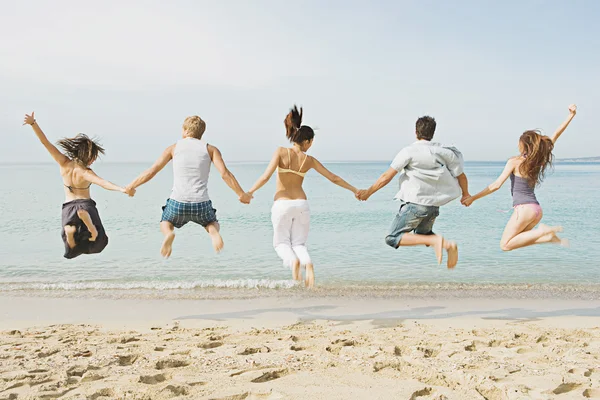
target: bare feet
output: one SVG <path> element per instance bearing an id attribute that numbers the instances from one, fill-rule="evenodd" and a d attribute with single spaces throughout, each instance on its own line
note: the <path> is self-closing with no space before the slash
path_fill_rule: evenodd
<path id="1" fill-rule="evenodd" d="M 296 259 L 293 263 L 292 265 L 292 269 L 293 279 L 296 281 L 301 281 L 301 276 L 300 269 L 301 265 L 299 260 Z"/>
<path id="2" fill-rule="evenodd" d="M 171 256 L 172 250 L 172 245 L 175 238 L 175 236 L 174 232 L 171 232 L 166 235 L 165 236 L 161 249 L 161 254 L 164 258 L 168 258 Z"/>
<path id="3" fill-rule="evenodd" d="M 570 243 L 568 239 L 563 239 L 557 236 L 555 232 L 562 232 L 564 228 L 560 227 L 551 227 L 544 224 L 540 224 L 538 229 L 543 230 L 549 232 L 545 235 L 541 237 L 542 240 L 550 243 L 559 245 L 565 247 L 570 247 Z"/>
<path id="4" fill-rule="evenodd" d="M 310 289 L 314 287 L 315 279 L 314 272 L 314 268 L 313 264 L 307 264 L 306 267 L 306 271 L 305 286 Z"/>
<path id="5" fill-rule="evenodd" d="M 552 227 L 545 224 L 540 224 L 538 227 L 538 229 L 547 233 L 553 233 L 555 234 L 563 231 L 563 227 L 561 226 L 556 226 Z"/>
<path id="6" fill-rule="evenodd" d="M 76 231 L 76 226 L 66 225 L 64 228 L 65 233 L 68 246 L 72 249 L 76 246 L 76 241 L 75 243 L 74 235 Z"/>
<path id="7" fill-rule="evenodd" d="M 436 258 L 438 262 L 439 266 L 442 263 L 444 243 L 445 241 L 443 237 L 438 235 L 435 235 L 435 242 L 433 246 L 436 254 Z"/>
<path id="8" fill-rule="evenodd" d="M 447 266 L 448 269 L 452 269 L 457 265 L 458 259 L 458 247 L 455 241 L 445 241 L 445 247 L 448 255 Z"/>

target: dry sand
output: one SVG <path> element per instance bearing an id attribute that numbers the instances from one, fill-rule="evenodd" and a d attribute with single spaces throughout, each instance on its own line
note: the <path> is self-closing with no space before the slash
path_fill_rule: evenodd
<path id="1" fill-rule="evenodd" d="M 369 321 L 330 321 L 316 319 L 297 323 L 272 324 L 267 328 L 251 328 L 261 321 L 252 320 L 220 321 L 202 320 L 203 327 L 186 320 L 125 330 L 88 324 L 64 324 L 34 328 L 11 329 L 0 332 L 0 399 L 160 399 L 173 398 L 208 399 L 491 399 L 600 398 L 600 323 L 597 317 L 556 316 L 538 320 L 488 320 L 470 316 L 431 320 L 405 320 L 376 325 Z"/>

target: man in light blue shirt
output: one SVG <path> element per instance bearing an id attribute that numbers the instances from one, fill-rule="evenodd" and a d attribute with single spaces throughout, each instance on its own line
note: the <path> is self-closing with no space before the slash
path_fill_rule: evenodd
<path id="1" fill-rule="evenodd" d="M 469 196 L 467 178 L 463 171 L 463 156 L 457 149 L 432 142 L 436 127 L 435 119 L 427 115 L 418 119 L 416 123 L 417 142 L 403 148 L 393 160 L 390 167 L 369 189 L 359 191 L 356 196 L 360 200 L 366 201 L 369 197 L 389 183 L 400 172 L 400 190 L 394 198 L 401 201 L 400 208 L 385 239 L 387 244 L 393 247 L 423 245 L 433 247 L 439 264 L 441 264 L 444 249 L 448 252 L 447 268 L 454 268 L 458 261 L 458 247 L 454 241 L 445 240 L 441 235 L 434 234 L 432 229 L 440 207 L 461 196 L 465 198 Z"/>

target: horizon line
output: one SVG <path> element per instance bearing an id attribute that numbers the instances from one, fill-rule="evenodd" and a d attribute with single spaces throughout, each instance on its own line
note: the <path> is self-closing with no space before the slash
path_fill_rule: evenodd
<path id="1" fill-rule="evenodd" d="M 350 164 L 390 163 L 390 160 L 326 160 L 320 162 L 327 163 Z M 0 165 L 52 165 L 56 163 L 49 161 L 0 161 Z M 103 161 L 99 160 L 97 164 L 151 164 L 155 162 L 155 160 L 151 160 L 145 161 L 141 160 L 129 161 Z M 557 162 L 573 162 L 589 160 L 596 160 L 600 163 L 600 156 L 594 157 L 575 157 L 565 158 L 554 160 Z M 254 160 L 237 160 L 233 161 L 228 161 L 227 164 L 268 164 L 270 161 Z M 507 160 L 466 160 L 465 163 L 503 163 Z"/>

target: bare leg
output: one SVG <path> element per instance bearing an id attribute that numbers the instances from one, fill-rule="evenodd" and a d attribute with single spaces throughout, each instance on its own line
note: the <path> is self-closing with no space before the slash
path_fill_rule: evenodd
<path id="1" fill-rule="evenodd" d="M 172 223 L 168 221 L 162 221 L 160 224 L 161 231 L 165 237 L 160 251 L 162 256 L 166 258 L 170 258 L 172 251 L 172 245 L 175 238 L 174 227 Z"/>
<path id="2" fill-rule="evenodd" d="M 542 223 L 538 229 L 533 229 L 542 217 L 541 213 L 537 214 L 533 208 L 525 207 L 521 207 L 514 212 L 505 229 L 501 242 L 501 247 L 503 251 L 511 251 L 520 248 L 543 243 L 561 243 L 561 239 L 556 236 L 556 233 L 562 231 L 562 227 L 550 227 Z"/>
<path id="3" fill-rule="evenodd" d="M 95 241 L 98 235 L 98 232 L 92 221 L 90 216 L 88 212 L 81 209 L 77 211 L 77 214 L 82 221 L 85 225 L 90 233 L 91 237 L 90 235 L 89 241 Z"/>
<path id="4" fill-rule="evenodd" d="M 299 260 L 297 259 L 295 259 L 292 265 L 292 267 L 293 279 L 296 281 L 300 281 L 301 279 L 301 275 L 300 271 L 301 265 Z"/>
<path id="5" fill-rule="evenodd" d="M 74 235 L 76 231 L 76 226 L 66 225 L 64 228 L 65 233 L 68 246 L 72 249 L 76 246 L 76 241 L 75 243 Z"/>
<path id="6" fill-rule="evenodd" d="M 313 288 L 315 283 L 314 268 L 313 264 L 311 263 L 312 264 L 308 264 L 304 267 L 306 268 L 305 285 L 308 289 Z"/>
<path id="7" fill-rule="evenodd" d="M 218 253 L 223 249 L 224 245 L 223 239 L 222 238 L 220 234 L 220 225 L 217 221 L 206 226 L 206 228 L 205 228 L 211 237 L 213 247 L 216 253 Z"/>
<path id="8" fill-rule="evenodd" d="M 436 258 L 439 264 L 441 264 L 443 256 L 443 248 L 449 249 L 449 242 L 445 241 L 443 237 L 439 235 L 425 235 L 409 233 L 406 233 L 402 235 L 399 246 L 414 246 L 421 245 L 430 246 L 434 248 L 436 254 Z"/>

